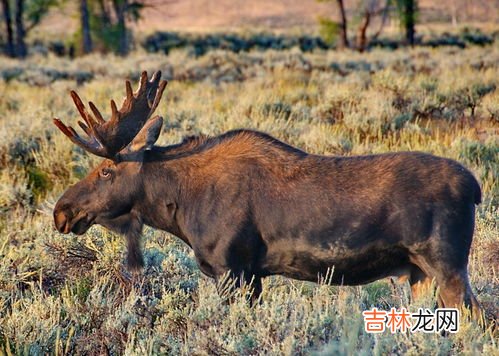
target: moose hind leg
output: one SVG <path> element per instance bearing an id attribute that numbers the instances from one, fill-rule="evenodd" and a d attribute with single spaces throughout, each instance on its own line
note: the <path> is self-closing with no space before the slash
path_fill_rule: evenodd
<path id="1" fill-rule="evenodd" d="M 471 309 L 473 318 L 481 323 L 482 317 L 481 309 L 471 289 L 468 279 L 467 267 L 462 267 L 458 269 L 443 265 L 441 260 L 434 264 L 428 256 L 419 255 L 413 258 L 413 262 L 423 271 L 426 276 L 435 278 L 439 291 L 439 306 L 447 308 L 460 308 L 465 306 Z"/>
<path id="2" fill-rule="evenodd" d="M 460 272 L 448 277 L 441 283 L 440 292 L 445 305 L 445 307 L 460 308 L 464 305 L 466 307 L 470 309 L 473 319 L 480 323 L 484 322 L 481 308 L 477 300 L 472 291 L 468 278 L 467 268 Z"/>
<path id="3" fill-rule="evenodd" d="M 461 308 L 465 306 L 471 309 L 473 318 L 479 321 L 481 320 L 481 313 L 479 305 L 471 289 L 468 278 L 468 262 L 474 229 L 474 204 L 463 205 L 461 201 L 450 210 L 444 207 L 436 212 L 434 218 L 432 235 L 425 246 L 419 245 L 410 258 L 412 263 L 416 265 L 430 278 L 435 278 L 439 291 L 439 297 L 445 308 Z"/>

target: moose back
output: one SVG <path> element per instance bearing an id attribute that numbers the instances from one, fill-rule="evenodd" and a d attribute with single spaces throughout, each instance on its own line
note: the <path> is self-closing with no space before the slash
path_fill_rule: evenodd
<path id="1" fill-rule="evenodd" d="M 76 144 L 90 152 L 105 158 L 88 176 L 67 190 L 57 203 L 54 212 L 55 225 L 61 233 L 84 234 L 92 224 L 100 224 L 127 237 L 128 263 L 131 268 L 138 268 L 143 264 L 140 243 L 141 229 L 146 225 L 172 233 L 191 246 L 201 271 L 215 280 L 228 273 L 239 282 L 252 282 L 255 298 L 261 293 L 261 278 L 277 274 L 301 280 L 317 281 L 318 276 L 333 268 L 332 283 L 348 285 L 364 284 L 389 276 L 396 276 L 408 279 L 415 297 L 431 284 L 433 277 L 440 288 L 439 303 L 446 307 L 468 305 L 478 315 L 479 306 L 470 288 L 467 267 L 474 226 L 475 205 L 481 202 L 480 187 L 471 173 L 456 161 L 427 154 L 409 152 L 350 157 L 324 156 L 309 154 L 261 132 L 246 130 L 231 131 L 216 137 L 189 137 L 179 144 L 163 147 L 154 146 L 163 123 L 162 117 L 152 115 L 160 100 L 166 85 L 157 71 L 150 81 L 144 71 L 137 91 L 133 92 L 130 83 L 126 82 L 126 98 L 120 110 L 111 100 L 112 117 L 106 122 L 94 104 L 89 102 L 90 114 L 75 92 L 70 93 L 83 119 L 79 124 L 87 136 L 82 137 L 72 128 L 55 119 L 57 127 Z"/>

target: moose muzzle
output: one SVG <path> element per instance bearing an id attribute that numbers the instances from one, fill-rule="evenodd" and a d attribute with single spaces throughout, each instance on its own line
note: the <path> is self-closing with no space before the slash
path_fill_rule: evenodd
<path id="1" fill-rule="evenodd" d="M 54 219 L 55 225 L 58 231 L 65 234 L 72 232 L 78 235 L 82 235 L 93 225 L 94 219 L 90 218 L 88 214 L 81 212 L 74 214 L 68 209 L 67 210 L 56 207 L 54 210 Z"/>
<path id="2" fill-rule="evenodd" d="M 69 222 L 70 220 L 64 212 L 59 210 L 60 211 L 54 210 L 54 219 L 55 225 L 58 231 L 62 233 L 66 234 L 70 232 L 70 226 Z"/>

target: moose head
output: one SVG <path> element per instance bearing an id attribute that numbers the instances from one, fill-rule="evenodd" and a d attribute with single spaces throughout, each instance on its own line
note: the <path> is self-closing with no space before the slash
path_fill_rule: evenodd
<path id="1" fill-rule="evenodd" d="M 126 80 L 126 97 L 119 111 L 115 102 L 111 99 L 111 117 L 107 122 L 93 103 L 89 101 L 89 106 L 93 114 L 89 113 L 76 92 L 71 91 L 72 98 L 83 120 L 77 122 L 89 138 L 83 139 L 71 126 L 67 126 L 58 119 L 54 119 L 55 125 L 73 142 L 88 152 L 105 158 L 87 177 L 68 189 L 58 201 L 53 212 L 56 229 L 62 233 L 84 234 L 95 223 L 127 236 L 128 248 L 128 263 L 131 268 L 139 268 L 143 263 L 139 243 L 143 223 L 139 214 L 134 213 L 134 204 L 143 193 L 144 178 L 139 173 L 141 169 L 145 151 L 150 149 L 159 137 L 163 121 L 160 116 L 152 116 L 160 101 L 167 82 L 161 79 L 161 72 L 157 71 L 149 81 L 146 71 L 142 73 L 137 91 L 133 92 L 130 82 Z"/>

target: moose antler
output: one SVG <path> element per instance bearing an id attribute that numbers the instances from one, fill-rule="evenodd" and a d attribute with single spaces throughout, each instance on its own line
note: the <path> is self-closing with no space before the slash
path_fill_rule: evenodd
<path id="1" fill-rule="evenodd" d="M 167 84 L 166 80 L 161 80 L 161 71 L 155 72 L 149 82 L 147 72 L 143 71 L 137 91 L 133 93 L 130 82 L 126 80 L 126 97 L 121 107 L 118 111 L 115 101 L 111 99 L 111 108 L 112 112 L 111 119 L 105 121 L 93 102 L 88 102 L 93 116 L 87 111 L 76 91 L 71 91 L 71 95 L 76 106 L 84 121 L 78 121 L 79 125 L 87 135 L 88 139 L 81 138 L 71 126 L 66 126 L 61 120 L 54 118 L 54 124 L 73 142 L 89 152 L 102 157 L 112 158 L 131 142 L 152 115 L 160 102 L 163 92 Z"/>

